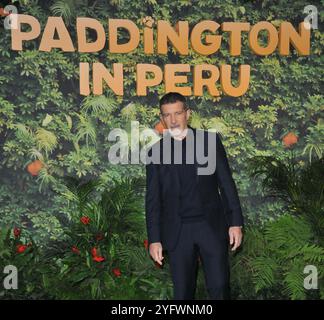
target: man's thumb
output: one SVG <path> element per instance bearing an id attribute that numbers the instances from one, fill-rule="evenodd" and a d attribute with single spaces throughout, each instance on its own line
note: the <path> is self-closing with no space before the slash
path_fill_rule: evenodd
<path id="1" fill-rule="evenodd" d="M 230 244 L 232 245 L 234 241 L 233 233 L 230 233 Z"/>

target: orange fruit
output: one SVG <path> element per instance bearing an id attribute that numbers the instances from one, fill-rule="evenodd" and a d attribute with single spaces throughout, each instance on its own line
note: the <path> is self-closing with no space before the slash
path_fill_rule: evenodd
<path id="1" fill-rule="evenodd" d="M 159 134 L 163 134 L 163 130 L 166 129 L 166 128 L 162 122 L 160 121 L 154 126 L 154 130 L 156 130 Z"/>
<path id="2" fill-rule="evenodd" d="M 37 176 L 39 172 L 42 168 L 43 167 L 43 163 L 39 160 L 36 160 L 32 162 L 27 166 L 27 171 L 33 176 Z"/>
<path id="3" fill-rule="evenodd" d="M 298 138 L 293 132 L 289 132 L 288 134 L 284 136 L 282 140 L 284 145 L 286 146 L 284 147 L 288 147 L 292 146 L 292 145 L 297 143 L 298 139 Z"/>

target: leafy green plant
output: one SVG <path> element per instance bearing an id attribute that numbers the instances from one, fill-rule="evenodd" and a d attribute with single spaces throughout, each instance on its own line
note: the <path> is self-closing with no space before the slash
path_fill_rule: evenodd
<path id="1" fill-rule="evenodd" d="M 98 179 L 85 182 L 70 177 L 65 179 L 67 188 L 64 195 L 76 210 L 63 227 L 64 235 L 62 240 L 51 242 L 46 254 L 46 259 L 53 259 L 53 270 L 47 274 L 46 282 L 48 288 L 53 296 L 59 298 L 81 298 L 104 299 L 112 298 L 119 291 L 118 287 L 122 282 L 125 287 L 126 276 L 130 274 L 126 264 L 119 255 L 119 248 L 131 244 L 134 248 L 134 240 L 138 241 L 138 236 L 143 228 L 144 222 L 142 212 L 142 202 L 137 200 L 141 187 L 140 181 L 132 181 L 128 179 L 109 189 L 97 190 L 103 187 Z"/>
<path id="2" fill-rule="evenodd" d="M 245 234 L 242 250 L 238 253 L 231 257 L 232 269 L 232 285 L 234 298 L 241 299 L 318 299 L 323 299 L 324 293 L 324 284 L 323 280 L 324 270 L 323 266 L 324 258 L 324 248 L 314 242 L 314 237 L 311 226 L 308 220 L 303 217 L 296 217 L 289 214 L 285 214 L 275 221 L 268 222 L 262 227 L 255 225 L 248 227 Z M 318 271 L 319 286 L 318 290 L 306 290 L 304 287 L 304 278 L 308 275 L 304 273 L 304 268 L 308 265 L 314 265 Z"/>
<path id="3" fill-rule="evenodd" d="M 258 156 L 250 159 L 251 173 L 253 177 L 261 176 L 263 188 L 269 197 L 275 197 L 283 201 L 291 212 L 297 215 L 303 215 L 310 223 L 317 237 L 316 241 L 318 241 L 323 247 L 324 243 L 324 186 L 323 179 L 319 178 L 324 176 L 324 159 L 322 158 L 307 164 L 302 164 L 295 157 L 292 151 L 288 159 L 284 161 L 272 156 Z"/>
<path id="4" fill-rule="evenodd" d="M 131 271 L 131 282 L 138 287 L 140 296 L 143 299 L 172 299 L 173 293 L 173 288 L 171 280 L 168 259 L 166 254 L 162 266 L 154 262 L 149 255 L 147 244 L 147 240 L 144 239 L 144 246 L 136 246 L 128 244 L 124 244 L 118 251 L 119 255 L 127 269 Z"/>
<path id="5" fill-rule="evenodd" d="M 252 155 L 275 156 L 277 160 L 286 163 L 286 152 L 282 149 L 281 136 L 288 130 L 293 130 L 301 139 L 297 148 L 312 161 L 323 156 L 323 102 L 322 77 L 323 59 L 322 55 L 324 34 L 319 30 L 313 29 L 311 35 L 311 56 L 299 56 L 293 48 L 290 55 L 281 57 L 277 51 L 266 57 L 258 56 L 249 50 L 247 32 L 242 32 L 242 55 L 230 56 L 228 52 L 229 33 L 222 33 L 222 45 L 217 55 L 201 56 L 189 47 L 189 56 L 182 56 L 170 49 L 167 55 L 145 55 L 141 46 L 129 54 L 107 54 L 107 50 L 96 53 L 63 52 L 59 49 L 43 52 L 38 51 L 39 39 L 24 42 L 23 51 L 12 51 L 11 46 L 11 33 L 4 30 L 1 23 L 0 63 L 0 227 L 16 224 L 24 227 L 24 234 L 33 237 L 35 243 L 46 252 L 51 250 L 54 240 L 64 237 L 59 227 L 58 218 L 67 226 L 67 221 L 80 222 L 76 203 L 70 199 L 71 206 L 67 206 L 68 197 L 53 193 L 52 189 L 60 190 L 60 177 L 69 174 L 85 179 L 98 178 L 111 188 L 127 177 L 142 177 L 146 174 L 143 165 L 111 165 L 107 160 L 107 152 L 112 143 L 107 141 L 108 132 L 114 128 L 129 129 L 129 120 L 138 120 L 141 127 L 153 127 L 159 117 L 158 99 L 164 92 L 164 83 L 149 89 L 149 95 L 142 97 L 136 95 L 135 75 L 136 63 L 151 63 L 163 68 L 166 63 L 183 63 L 194 65 L 206 63 L 217 66 L 224 64 L 231 64 L 235 75 L 240 64 L 251 64 L 251 77 L 248 92 L 239 98 L 222 95 L 218 97 L 211 97 L 204 88 L 203 96 L 188 98 L 188 103 L 194 112 L 191 123 L 194 127 L 216 130 L 224 136 L 224 142 L 238 187 L 247 224 L 262 224 L 281 215 L 286 204 L 277 197 L 264 197 L 258 181 L 252 181 L 248 173 L 246 159 Z M 142 2 L 117 0 L 105 1 L 87 0 L 52 1 L 24 0 L 19 2 L 21 6 L 20 13 L 33 16 L 39 20 L 43 29 L 49 16 L 62 16 L 76 48 L 76 17 L 88 17 L 98 19 L 106 27 L 108 17 L 123 17 L 131 20 L 141 28 L 143 17 L 151 14 L 154 20 L 164 19 L 174 23 L 179 20 L 187 20 L 191 26 L 202 20 L 227 21 L 250 21 L 251 25 L 261 21 L 268 21 L 278 28 L 281 21 L 290 21 L 297 30 L 298 23 L 304 19 L 303 10 L 306 1 L 277 2 L 265 1 L 148 1 L 144 7 Z M 117 62 L 124 64 L 124 96 L 116 96 L 106 86 L 102 96 L 79 96 L 79 62 L 95 63 L 100 61 L 108 67 Z M 136 282 L 129 281 L 135 287 L 127 286 L 128 278 L 119 277 L 119 286 L 114 289 L 116 296 L 125 292 L 131 296 L 167 297 L 171 283 L 164 270 L 157 269 L 149 260 L 135 260 L 128 270 L 147 271 L 153 284 L 141 284 L 144 289 L 134 289 L 143 278 L 138 277 Z M 120 230 L 119 236 L 133 239 L 114 248 L 119 258 L 125 250 L 133 251 L 141 250 L 145 229 L 137 224 L 128 236 L 118 214 L 112 216 L 113 225 Z M 26 165 L 37 158 L 45 164 L 38 176 L 31 176 L 26 170 Z M 309 191 L 302 202 L 306 205 L 308 195 L 310 205 L 321 204 Z M 244 286 L 244 297 L 251 297 L 255 295 L 253 287 Z M 121 31 L 118 35 L 121 43 L 127 42 L 129 35 Z M 89 43 L 97 40 L 94 32 L 86 32 Z M 51 278 L 56 285 L 55 275 L 58 269 L 53 267 Z M 322 2 L 315 0 L 311 3 L 320 9 Z M 317 213 L 311 226 L 315 228 L 319 217 Z M 143 219 L 143 213 L 138 213 L 138 218 L 126 219 L 133 220 Z M 188 76 L 188 86 L 192 86 L 193 77 Z M 323 23 L 323 14 L 319 14 L 318 23 Z M 259 39 L 265 45 L 266 36 Z M 144 200 L 142 194 L 137 201 Z M 294 210 L 292 202 L 289 210 Z M 126 254 L 124 264 L 129 259 Z M 309 218 L 313 213 L 309 210 Z"/>
<path id="6" fill-rule="evenodd" d="M 40 249 L 32 239 L 24 234 L 24 230 L 16 227 L 12 228 L 6 228 L 0 229 L 0 259 L 2 267 L 11 265 L 17 268 L 18 275 L 17 278 L 17 289 L 7 289 L 0 286 L 0 297 L 3 299 L 43 299 L 47 297 L 46 292 L 44 289 L 42 281 L 43 274 L 46 269 L 46 264 L 42 259 L 40 253 Z"/>
<path id="7" fill-rule="evenodd" d="M 233 269 L 233 284 L 237 297 L 261 299 L 317 299 L 324 296 L 323 270 L 324 252 L 324 210 L 324 183 L 319 177 L 324 176 L 324 158 L 306 164 L 296 157 L 294 150 L 290 148 L 287 160 L 281 160 L 273 156 L 255 156 L 249 160 L 251 176 L 261 178 L 262 187 L 267 196 L 279 199 L 286 205 L 286 213 L 273 221 L 269 221 L 260 226 L 255 223 L 248 227 L 245 235 L 242 252 L 232 257 Z M 304 287 L 304 268 L 308 265 L 315 265 L 318 270 L 318 277 L 320 281 L 319 290 L 311 290 L 307 291 Z M 283 140 L 286 147 L 292 147 L 297 141 L 297 136 L 290 134 Z M 243 268 L 247 273 L 242 273 Z"/>

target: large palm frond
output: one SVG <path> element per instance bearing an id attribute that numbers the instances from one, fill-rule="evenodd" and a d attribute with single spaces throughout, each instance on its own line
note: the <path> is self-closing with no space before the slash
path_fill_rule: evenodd
<path id="1" fill-rule="evenodd" d="M 117 105 L 116 99 L 112 97 L 103 95 L 98 95 L 100 96 L 89 96 L 84 99 L 82 103 L 82 111 L 86 113 L 90 114 L 95 117 L 97 117 L 101 115 L 105 116 L 109 116 Z"/>
<path id="2" fill-rule="evenodd" d="M 66 24 L 69 25 L 72 21 L 76 14 L 76 11 L 78 7 L 83 2 L 80 0 L 56 0 L 50 8 L 54 15 L 59 16 L 60 16 L 64 19 Z"/>
<path id="3" fill-rule="evenodd" d="M 324 174 L 324 159 L 322 158 L 307 164 L 303 166 L 299 164 L 295 158 L 291 157 L 285 162 L 272 156 L 258 156 L 249 160 L 249 167 L 251 176 L 261 178 L 263 190 L 270 196 L 279 198 L 285 202 L 291 211 L 299 215 L 303 215 L 311 222 L 313 229 L 321 240 L 319 241 L 324 241 L 324 184 L 323 180 Z"/>
<path id="4" fill-rule="evenodd" d="M 96 132 L 96 127 L 94 121 L 94 120 L 89 117 L 85 117 L 84 115 L 78 115 L 80 121 L 77 125 L 77 129 L 78 131 L 76 137 L 76 143 L 78 143 L 81 139 L 85 138 L 86 143 L 87 147 L 89 143 L 89 138 L 93 144 L 96 144 L 97 133 Z"/>
<path id="5" fill-rule="evenodd" d="M 94 179 L 87 181 L 83 181 L 79 179 L 69 176 L 65 176 L 64 179 L 65 184 L 70 193 L 69 194 L 69 200 L 72 200 L 77 204 L 79 212 L 83 212 L 86 208 L 88 208 L 92 201 L 92 196 L 96 189 L 100 184 L 101 183 L 99 179 Z"/>

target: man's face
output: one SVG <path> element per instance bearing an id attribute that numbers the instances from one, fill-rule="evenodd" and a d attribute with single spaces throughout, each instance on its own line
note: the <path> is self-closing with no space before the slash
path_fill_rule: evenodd
<path id="1" fill-rule="evenodd" d="M 165 104 L 161 106 L 161 112 L 160 117 L 166 128 L 168 128 L 171 132 L 171 134 L 177 135 L 182 133 L 184 129 L 188 128 L 187 127 L 187 125 L 190 115 L 190 111 L 188 108 L 186 111 L 183 102 L 179 101 L 176 101 L 178 102 Z"/>

